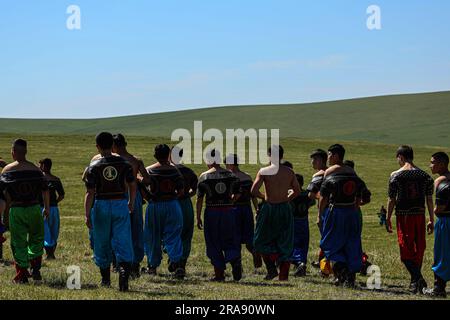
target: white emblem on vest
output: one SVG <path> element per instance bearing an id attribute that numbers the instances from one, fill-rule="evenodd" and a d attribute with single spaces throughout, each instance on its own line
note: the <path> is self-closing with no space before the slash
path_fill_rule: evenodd
<path id="1" fill-rule="evenodd" d="M 104 168 L 103 173 L 103 177 L 108 181 L 112 181 L 116 179 L 118 175 L 117 169 L 111 166 L 107 166 L 109 167 Z"/>
<path id="2" fill-rule="evenodd" d="M 226 192 L 227 188 L 225 183 L 221 182 L 220 182 L 215 185 L 215 189 L 218 194 L 222 194 Z"/>

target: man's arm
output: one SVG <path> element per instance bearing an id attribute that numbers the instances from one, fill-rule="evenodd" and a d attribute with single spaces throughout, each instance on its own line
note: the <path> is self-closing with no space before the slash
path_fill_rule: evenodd
<path id="1" fill-rule="evenodd" d="M 259 171 L 257 174 L 256 178 L 251 188 L 251 192 L 252 196 L 265 200 L 265 195 L 259 191 L 264 181 L 264 178 Z"/>
<path id="2" fill-rule="evenodd" d="M 85 219 L 86 225 L 90 230 L 92 227 L 91 221 L 90 219 L 90 215 L 91 209 L 93 205 L 95 193 L 95 189 L 90 189 L 89 187 L 86 192 L 84 204 L 85 212 Z"/>
<path id="3" fill-rule="evenodd" d="M 130 213 L 131 214 L 134 210 L 135 198 L 136 200 L 137 185 L 136 181 L 132 181 L 127 183 L 129 191 L 129 201 L 128 206 Z"/>
<path id="4" fill-rule="evenodd" d="M 393 232 L 392 226 L 392 222 L 391 220 L 394 209 L 396 204 L 396 200 L 393 198 L 388 198 L 387 208 L 386 227 L 388 232 L 391 233 Z"/>
<path id="5" fill-rule="evenodd" d="M 290 193 L 288 197 L 288 201 L 291 201 L 300 195 L 300 187 L 297 179 L 295 175 L 295 174 L 292 175 L 291 184 L 292 192 Z"/>
<path id="6" fill-rule="evenodd" d="M 328 204 L 329 200 L 329 198 L 327 197 L 321 196 L 319 197 L 318 210 L 318 214 L 316 223 L 321 229 L 322 221 L 322 217 L 325 210 Z"/>
<path id="7" fill-rule="evenodd" d="M 432 196 L 427 196 L 426 201 L 429 214 L 429 221 L 427 225 L 427 230 L 428 234 L 432 234 L 434 230 L 434 205 Z"/>
<path id="8" fill-rule="evenodd" d="M 203 224 L 201 216 L 203 205 L 204 196 L 198 196 L 197 198 L 196 205 L 197 221 L 197 225 L 198 229 L 202 230 L 203 226 Z"/>
<path id="9" fill-rule="evenodd" d="M 138 170 L 138 171 L 142 177 L 142 182 L 146 185 L 150 184 L 150 176 L 142 160 L 138 160 L 138 165 L 139 163 Z"/>

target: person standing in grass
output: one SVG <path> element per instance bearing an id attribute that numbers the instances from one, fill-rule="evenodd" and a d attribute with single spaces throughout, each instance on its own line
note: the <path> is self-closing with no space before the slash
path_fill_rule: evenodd
<path id="1" fill-rule="evenodd" d="M 144 244 L 143 221 L 143 199 L 140 191 L 137 189 L 134 207 L 134 209 L 130 216 L 132 240 L 133 244 L 133 261 L 130 274 L 131 278 L 138 278 L 140 275 L 140 264 L 144 257 Z M 113 149 L 113 153 L 116 154 L 124 159 L 132 166 L 133 174 L 136 180 L 140 184 L 141 182 L 148 183 L 150 178 L 142 160 L 138 159 L 127 151 L 127 143 L 124 136 L 120 133 L 113 136 L 114 140 Z M 140 175 L 142 179 L 138 180 L 138 175 Z"/>
<path id="2" fill-rule="evenodd" d="M 94 256 L 96 265 L 100 268 L 102 279 L 101 285 L 110 287 L 110 268 L 112 261 L 112 256 L 114 251 L 119 268 L 119 291 L 129 291 L 128 282 L 133 255 L 133 250 L 131 232 L 130 215 L 134 209 L 136 190 L 136 180 L 131 166 L 124 158 L 112 155 L 113 137 L 111 133 L 103 132 L 96 135 L 96 145 L 101 156 L 90 164 L 85 177 L 86 184 L 85 210 L 86 226 L 91 229 L 94 239 Z"/>
<path id="3" fill-rule="evenodd" d="M 27 149 L 27 142 L 22 139 L 16 139 L 12 146 L 12 156 L 15 161 L 4 168 L 0 177 L 0 189 L 4 190 L 9 201 L 10 211 L 10 218 L 11 246 L 16 268 L 16 275 L 14 279 L 14 283 L 27 283 L 30 276 L 28 268 L 31 264 L 31 275 L 34 281 L 39 281 L 43 279 L 40 272 L 42 261 L 44 238 L 44 220 L 39 203 L 39 197 L 42 196 L 44 205 L 43 214 L 45 218 L 48 218 L 50 211 L 48 186 L 40 169 L 26 159 Z"/>
<path id="4" fill-rule="evenodd" d="M 45 232 L 44 243 L 44 247 L 47 256 L 47 260 L 55 259 L 55 252 L 59 235 L 60 225 L 60 214 L 58 204 L 64 199 L 65 193 L 63 186 L 59 178 L 55 176 L 51 173 L 52 165 L 52 159 L 46 158 L 39 161 L 40 168 L 48 185 L 50 200 L 50 213 L 48 217 L 44 219 L 44 228 Z M 41 196 L 40 204 L 43 209 L 44 204 Z"/>
<path id="5" fill-rule="evenodd" d="M 414 154 L 413 149 L 409 146 L 402 146 L 397 149 L 396 158 L 401 168 L 391 174 L 389 182 L 387 212 L 387 231 L 393 234 L 391 218 L 395 208 L 398 241 L 400 249 L 400 254 L 401 260 L 407 269 L 411 276 L 410 289 L 411 293 L 423 293 L 423 289 L 428 286 L 422 275 L 421 271 L 426 244 L 426 229 L 429 235 L 433 233 L 434 225 L 434 206 L 432 197 L 434 190 L 434 182 L 431 176 L 413 164 Z M 430 218 L 428 224 L 425 223 L 425 202 L 427 206 Z"/>
<path id="6" fill-rule="evenodd" d="M 330 167 L 325 171 L 324 178 L 320 191 L 319 208 L 320 219 L 322 226 L 322 235 L 320 245 L 327 260 L 331 262 L 333 273 L 336 279 L 335 285 L 343 285 L 350 288 L 355 286 L 356 273 L 361 271 L 362 263 L 361 232 L 361 224 L 359 210 L 362 185 L 362 181 L 356 174 L 353 169 L 343 164 L 345 153 L 345 148 L 341 145 L 337 144 L 329 147 L 328 152 L 328 162 Z"/>
<path id="7" fill-rule="evenodd" d="M 259 170 L 251 190 L 252 196 L 266 199 L 257 216 L 254 244 L 256 252 L 261 254 L 268 270 L 265 279 L 271 280 L 278 276 L 280 281 L 287 281 L 289 276 L 290 262 L 292 257 L 294 242 L 294 220 L 290 201 L 296 198 L 300 193 L 300 188 L 297 179 L 293 170 L 286 166 L 280 164 L 285 152 L 282 147 L 277 145 L 269 148 L 268 153 L 270 160 L 270 165 Z M 262 194 L 259 189 L 264 185 L 266 193 Z M 278 273 L 277 264 L 280 268 Z"/>
<path id="8" fill-rule="evenodd" d="M 147 168 L 150 178 L 148 189 L 151 195 L 151 199 L 148 204 L 146 214 L 144 232 L 145 249 L 147 255 L 148 265 L 146 272 L 151 275 L 156 275 L 157 269 L 160 265 L 162 260 L 162 246 L 168 254 L 170 260 L 169 271 L 174 273 L 175 278 L 182 279 L 185 277 L 185 271 L 182 264 L 183 250 L 181 237 L 183 225 L 183 215 L 179 200 L 183 196 L 184 188 L 183 177 L 178 169 L 171 164 L 169 159 L 170 155 L 170 148 L 165 144 L 160 144 L 155 147 L 154 152 L 154 156 L 157 162 Z"/>
<path id="9" fill-rule="evenodd" d="M 238 229 L 237 218 L 237 211 L 235 207 L 235 202 L 240 198 L 240 183 L 239 179 L 236 175 L 220 166 L 222 161 L 219 151 L 213 149 L 207 153 L 207 161 L 208 170 L 202 173 L 199 178 L 196 207 L 197 215 L 197 228 L 203 230 L 203 222 L 201 217 L 204 200 L 206 203 L 206 208 L 204 214 L 204 234 L 206 245 L 206 253 L 214 268 L 215 277 L 210 280 L 220 282 L 225 281 L 225 271 L 227 263 L 231 263 L 233 279 L 238 282 L 242 277 L 241 244 L 241 240 Z"/>
<path id="10" fill-rule="evenodd" d="M 434 273 L 434 288 L 425 290 L 427 296 L 446 298 L 446 284 L 450 279 L 450 183 L 449 158 L 447 154 L 443 152 L 438 152 L 433 154 L 430 163 L 431 173 L 439 175 L 434 184 L 436 192 L 436 205 L 434 212 L 438 218 L 434 228 L 435 230 L 434 255 L 434 263 L 432 269 Z"/>
<path id="11" fill-rule="evenodd" d="M 258 208 L 258 202 L 257 198 L 251 195 L 251 188 L 253 184 L 251 176 L 239 169 L 239 160 L 237 154 L 230 154 L 225 159 L 226 168 L 240 179 L 240 193 L 241 195 L 235 203 L 237 211 L 237 217 L 238 231 L 240 235 L 241 243 L 245 245 L 247 249 L 252 255 L 255 272 L 262 267 L 262 259 L 260 255 L 255 252 L 253 244 L 254 236 L 254 215 L 252 209 L 252 203 L 256 211 Z"/>
<path id="12" fill-rule="evenodd" d="M 191 199 L 197 192 L 198 178 L 194 171 L 181 163 L 183 156 L 183 150 L 177 147 L 173 147 L 171 153 L 171 162 L 179 171 L 183 177 L 184 181 L 184 190 L 183 194 L 179 199 L 183 215 L 183 226 L 181 234 L 182 245 L 183 251 L 181 263 L 181 267 L 186 271 L 186 265 L 191 252 L 192 241 L 194 229 L 194 211 Z"/>
<path id="13" fill-rule="evenodd" d="M 308 191 L 308 196 L 310 199 L 318 201 L 320 197 L 320 190 L 325 172 L 327 169 L 327 152 L 321 149 L 317 149 L 312 152 L 310 156 L 312 168 L 316 171 L 313 176 L 311 181 L 307 187 L 306 191 Z M 313 267 L 318 268 L 320 267 L 320 262 L 324 257 L 323 251 L 320 248 L 318 251 L 318 260 L 311 263 Z M 317 220 L 317 225 L 319 229 L 320 235 L 322 231 L 321 226 L 320 215 L 318 215 Z"/>
<path id="14" fill-rule="evenodd" d="M 4 195 L 2 190 L 0 188 L 0 261 L 4 260 L 3 259 L 3 244 L 6 240 L 6 239 L 3 235 L 6 231 L 7 229 L 8 211 L 6 204 L 6 199 Z M 4 161 L 0 156 L 0 168 L 1 170 L 7 165 L 6 161 Z"/>

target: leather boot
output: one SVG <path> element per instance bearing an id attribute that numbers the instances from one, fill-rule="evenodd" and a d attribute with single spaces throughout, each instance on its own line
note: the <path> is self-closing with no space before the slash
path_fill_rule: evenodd
<path id="1" fill-rule="evenodd" d="M 280 265 L 279 281 L 288 281 L 290 265 L 290 262 L 288 261 L 283 261 L 285 262 L 281 262 Z"/>
<path id="2" fill-rule="evenodd" d="M 278 271 L 276 266 L 275 261 L 273 261 L 270 255 L 263 255 L 262 257 L 267 269 L 267 274 L 265 278 L 265 280 L 272 280 L 278 276 Z"/>
<path id="3" fill-rule="evenodd" d="M 119 291 L 124 292 L 128 291 L 129 290 L 129 286 L 128 282 L 130 273 L 131 263 L 127 263 L 123 262 L 121 263 L 119 263 Z"/>
<path id="4" fill-rule="evenodd" d="M 37 281 L 41 281 L 42 279 L 42 277 L 40 271 L 42 263 L 42 257 L 38 257 L 36 258 L 35 258 L 30 261 L 31 269 L 31 273 L 33 280 Z"/>
<path id="5" fill-rule="evenodd" d="M 210 281 L 221 282 L 225 281 L 225 278 L 224 271 L 225 270 L 214 267 L 214 278 L 210 279 L 212 280 Z"/>
<path id="6" fill-rule="evenodd" d="M 242 265 L 242 261 L 240 257 L 231 262 L 233 279 L 236 281 L 240 281 L 242 278 L 243 269 Z"/>
<path id="7" fill-rule="evenodd" d="M 111 283 L 110 276 L 110 267 L 106 267 L 108 268 L 100 269 L 101 276 L 102 278 L 101 282 L 101 286 L 106 287 L 110 287 Z"/>

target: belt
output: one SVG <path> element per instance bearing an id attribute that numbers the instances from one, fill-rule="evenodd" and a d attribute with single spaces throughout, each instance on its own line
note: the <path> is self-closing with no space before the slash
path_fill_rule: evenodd
<path id="1" fill-rule="evenodd" d="M 445 212 L 436 213 L 435 215 L 440 218 L 441 217 L 450 217 L 450 211 L 443 211 Z"/>
<path id="2" fill-rule="evenodd" d="M 353 203 L 333 203 L 329 206 L 331 207 L 336 208 L 343 208 L 354 207 L 356 204 L 356 202 L 351 202 Z"/>
<path id="3" fill-rule="evenodd" d="M 97 200 L 124 200 L 128 198 L 124 195 L 122 194 L 120 195 L 96 195 L 95 198 Z"/>
<path id="4" fill-rule="evenodd" d="M 37 201 L 33 201 L 35 202 L 13 202 L 11 203 L 11 207 L 22 207 L 20 208 L 35 206 L 35 205 L 39 205 L 39 202 Z"/>

